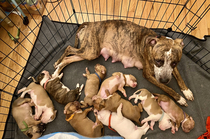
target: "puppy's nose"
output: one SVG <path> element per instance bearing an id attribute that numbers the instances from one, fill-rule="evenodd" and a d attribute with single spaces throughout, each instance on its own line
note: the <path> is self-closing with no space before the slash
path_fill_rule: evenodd
<path id="1" fill-rule="evenodd" d="M 160 78 L 160 82 L 166 84 L 170 81 L 168 78 Z"/>

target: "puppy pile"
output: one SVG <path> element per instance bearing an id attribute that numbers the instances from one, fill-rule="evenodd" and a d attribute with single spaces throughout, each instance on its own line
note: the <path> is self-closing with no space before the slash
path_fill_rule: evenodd
<path id="1" fill-rule="evenodd" d="M 135 92 L 131 96 L 127 96 L 124 86 L 136 88 L 137 84 L 137 80 L 133 75 L 120 72 L 114 72 L 111 77 L 105 78 L 107 70 L 103 65 L 95 64 L 95 73 L 91 73 L 87 67 L 83 76 L 87 78 L 85 86 L 77 84 L 75 89 L 70 89 L 61 82 L 63 74 L 61 72 L 64 67 L 73 62 L 80 61 L 85 59 L 92 60 L 101 55 L 107 60 L 111 56 L 112 62 L 121 61 L 125 68 L 130 67 L 136 67 L 143 70 L 143 74 L 146 79 L 160 88 L 167 93 L 180 104 L 187 106 L 186 100 L 173 90 L 164 84 L 170 81 L 172 73 L 176 78 L 181 89 L 185 96 L 189 100 L 193 100 L 193 94 L 186 86 L 179 73 L 176 67 L 181 58 L 182 50 L 184 44 L 182 39 L 169 39 L 163 36 L 159 36 L 151 30 L 128 21 L 116 20 L 89 23 L 83 23 L 78 29 L 75 40 L 76 48 L 68 46 L 64 53 L 58 61 L 54 65 L 56 69 L 51 76 L 48 71 L 44 71 L 37 77 L 37 81 L 32 77 L 33 81 L 30 85 L 19 90 L 18 94 L 22 93 L 20 97 L 13 102 L 12 107 L 12 114 L 22 132 L 27 136 L 34 139 L 40 137 L 46 128 L 46 124 L 53 121 L 56 117 L 57 109 L 56 111 L 53 104 L 47 93 L 49 93 L 56 101 L 64 106 L 64 110 L 65 120 L 81 135 L 92 138 L 104 136 L 104 124 L 111 130 L 116 131 L 120 135 L 126 139 L 139 139 L 146 134 L 149 129 L 153 130 L 154 123 L 159 122 L 159 128 L 163 131 L 171 128 L 171 131 L 174 135 L 180 126 L 184 132 L 190 132 L 194 127 L 195 123 L 192 117 L 186 113 L 171 99 L 168 96 L 154 93 L 150 93 L 147 89 L 140 89 Z M 87 114 L 93 110 L 96 120 L 95 122 L 89 119 Z M 142 111 L 147 111 L 148 117 L 140 121 Z M 84 100 L 77 102 L 80 97 L 83 87 L 85 96 Z M 32 106 L 35 106 L 35 114 L 32 116 Z M 23 98 L 27 92 L 31 98 Z M 77 50 L 78 41 L 80 41 L 81 47 Z M 122 93 L 125 99 L 120 96 L 118 92 Z M 134 99 L 135 106 L 130 102 Z M 94 34 L 98 31 L 100 35 Z M 92 42 L 89 40 L 95 40 Z"/>

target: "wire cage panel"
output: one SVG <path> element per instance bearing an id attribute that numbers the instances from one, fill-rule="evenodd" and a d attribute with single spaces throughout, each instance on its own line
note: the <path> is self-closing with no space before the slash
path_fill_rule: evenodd
<path id="1" fill-rule="evenodd" d="M 35 61 L 40 61 L 42 60 L 37 58 L 37 55 L 44 58 L 49 62 L 58 51 L 59 49 L 55 51 L 50 51 L 47 53 L 55 53 L 50 57 L 44 57 L 41 49 L 46 49 L 45 46 L 52 47 L 52 40 L 57 44 L 61 45 L 65 44 L 68 40 L 74 38 L 73 34 L 77 31 L 78 26 L 70 28 L 64 24 L 60 26 L 55 26 L 56 22 L 79 24 L 86 22 L 93 22 L 107 20 L 126 20 L 131 21 L 139 25 L 148 27 L 158 31 L 173 38 L 182 38 L 186 42 L 183 51 L 188 57 L 209 73 L 210 73 L 210 52 L 209 48 L 201 47 L 203 43 L 191 41 L 185 38 L 189 35 L 198 35 L 194 31 L 202 26 L 207 26 L 207 23 L 199 24 L 202 19 L 206 16 L 210 9 L 210 4 L 208 0 L 57 0 L 53 1 L 39 0 L 44 9 L 43 12 L 37 8 L 36 14 L 26 13 L 29 20 L 29 25 L 23 25 L 24 16 L 20 14 L 13 14 L 19 12 L 16 6 L 0 21 L 1 26 L 0 29 L 0 44 L 1 48 L 0 55 L 0 88 L 1 93 L 0 98 L 1 98 L 0 105 L 0 135 L 3 135 L 6 122 L 14 92 L 18 84 L 21 84 L 20 79 L 26 78 L 21 76 L 25 72 L 29 72 L 28 74 L 35 76 L 38 73 L 31 73 L 25 69 L 27 63 L 29 59 L 29 57 Z M 42 36 L 48 42 L 44 44 L 41 40 L 37 40 L 37 36 L 41 33 L 40 29 L 43 23 L 42 18 L 44 15 L 53 21 L 54 25 L 48 26 L 49 30 L 52 29 L 56 31 Z M 8 35 L 9 32 L 14 37 L 16 37 L 18 30 L 20 27 L 20 37 L 17 43 L 14 43 Z M 35 42 L 39 42 L 40 48 L 34 48 L 35 54 L 31 55 L 32 50 Z M 8 19 L 12 22 L 13 26 L 6 24 L 6 19 Z M 27 64 L 36 69 L 32 62 Z M 9 125 L 15 121 L 13 120 L 7 122 Z M 59 38 L 54 38 L 55 34 L 58 34 Z M 45 65 L 44 63 L 40 69 L 44 69 Z M 180 32 L 177 36 L 176 32 Z M 12 132 L 15 129 L 11 129 Z M 26 5 L 25 8 L 27 10 Z"/>

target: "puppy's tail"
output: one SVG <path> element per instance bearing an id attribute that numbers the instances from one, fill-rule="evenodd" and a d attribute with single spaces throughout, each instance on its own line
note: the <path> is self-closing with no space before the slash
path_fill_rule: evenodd
<path id="1" fill-rule="evenodd" d="M 77 48 L 78 48 L 79 39 L 79 35 L 78 37 L 80 31 L 86 27 L 88 23 L 86 22 L 84 22 L 84 23 L 80 25 L 76 33 L 75 42 L 75 43 L 74 47 Z"/>
<path id="2" fill-rule="evenodd" d="M 140 112 L 143 112 L 143 108 L 141 103 L 138 103 L 138 106 L 140 110 Z"/>
<path id="3" fill-rule="evenodd" d="M 36 82 L 36 81 L 34 77 L 33 76 L 29 76 L 31 77 L 28 77 L 28 80 L 32 78 L 33 82 L 37 83 Z"/>

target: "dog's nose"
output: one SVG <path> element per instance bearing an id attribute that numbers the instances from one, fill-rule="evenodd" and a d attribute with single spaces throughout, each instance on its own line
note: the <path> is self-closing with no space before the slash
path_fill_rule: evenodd
<path id="1" fill-rule="evenodd" d="M 160 78 L 160 82 L 166 84 L 170 81 L 169 80 L 168 78 Z"/>

